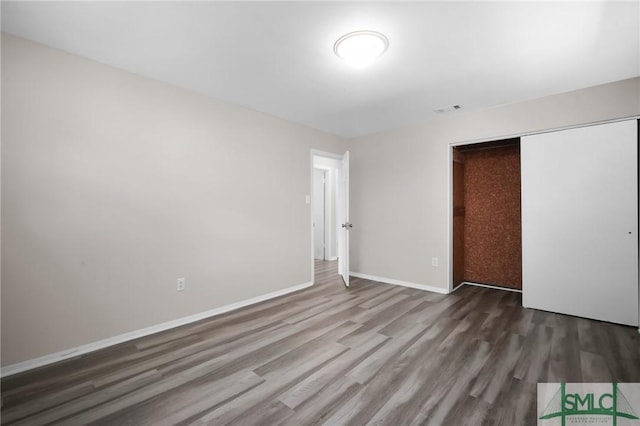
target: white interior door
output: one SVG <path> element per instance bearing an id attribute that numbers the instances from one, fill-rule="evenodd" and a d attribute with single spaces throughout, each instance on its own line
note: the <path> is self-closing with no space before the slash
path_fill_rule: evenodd
<path id="1" fill-rule="evenodd" d="M 637 122 L 633 120 L 523 137 L 521 145 L 522 201 L 523 306 L 635 326 L 638 326 L 638 233 Z"/>
<path id="2" fill-rule="evenodd" d="M 339 273 L 343 280 L 346 287 L 349 287 L 349 231 L 351 227 L 349 220 L 349 152 L 347 151 L 343 156 L 342 161 L 342 165 L 338 175 L 337 196 L 339 200 L 338 205 L 338 214 L 340 227 L 338 231 L 339 235 L 338 242 L 338 267 Z"/>
<path id="3" fill-rule="evenodd" d="M 325 260 L 325 185 L 326 179 L 324 170 L 314 168 L 313 175 L 313 226 L 314 248 L 314 259 Z"/>

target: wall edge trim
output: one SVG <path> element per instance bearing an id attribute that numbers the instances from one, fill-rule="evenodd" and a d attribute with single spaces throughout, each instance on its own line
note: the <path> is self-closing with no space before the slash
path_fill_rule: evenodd
<path id="1" fill-rule="evenodd" d="M 427 291 L 443 294 L 449 294 L 450 292 L 448 289 L 444 288 L 409 282 L 388 278 L 371 275 L 355 272 L 350 271 L 349 275 L 354 277 L 361 278 L 384 283 L 394 285 L 417 289 Z"/>

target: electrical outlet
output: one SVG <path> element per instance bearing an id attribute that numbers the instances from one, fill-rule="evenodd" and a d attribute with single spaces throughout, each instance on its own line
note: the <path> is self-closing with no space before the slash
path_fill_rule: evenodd
<path id="1" fill-rule="evenodd" d="M 186 286 L 186 282 L 185 278 L 178 278 L 177 281 L 176 291 L 181 291 L 185 290 Z"/>
<path id="2" fill-rule="evenodd" d="M 437 267 L 439 263 L 437 257 L 432 257 L 432 265 L 433 267 Z"/>

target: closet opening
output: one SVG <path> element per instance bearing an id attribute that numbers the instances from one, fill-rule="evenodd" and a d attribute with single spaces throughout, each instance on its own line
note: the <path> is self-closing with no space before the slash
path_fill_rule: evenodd
<path id="1" fill-rule="evenodd" d="M 520 137 L 489 142 L 457 146 L 452 148 L 452 213 L 453 217 L 452 242 L 453 247 L 452 268 L 454 289 L 464 283 L 486 285 L 512 290 L 522 290 L 522 239 L 521 204 Z"/>

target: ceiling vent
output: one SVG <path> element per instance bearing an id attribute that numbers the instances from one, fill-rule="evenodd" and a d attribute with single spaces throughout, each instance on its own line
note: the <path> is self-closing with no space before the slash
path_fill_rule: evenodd
<path id="1" fill-rule="evenodd" d="M 443 107 L 435 109 L 434 112 L 439 114 L 452 112 L 457 110 L 461 109 L 461 106 L 456 104 L 451 106 Z"/>

